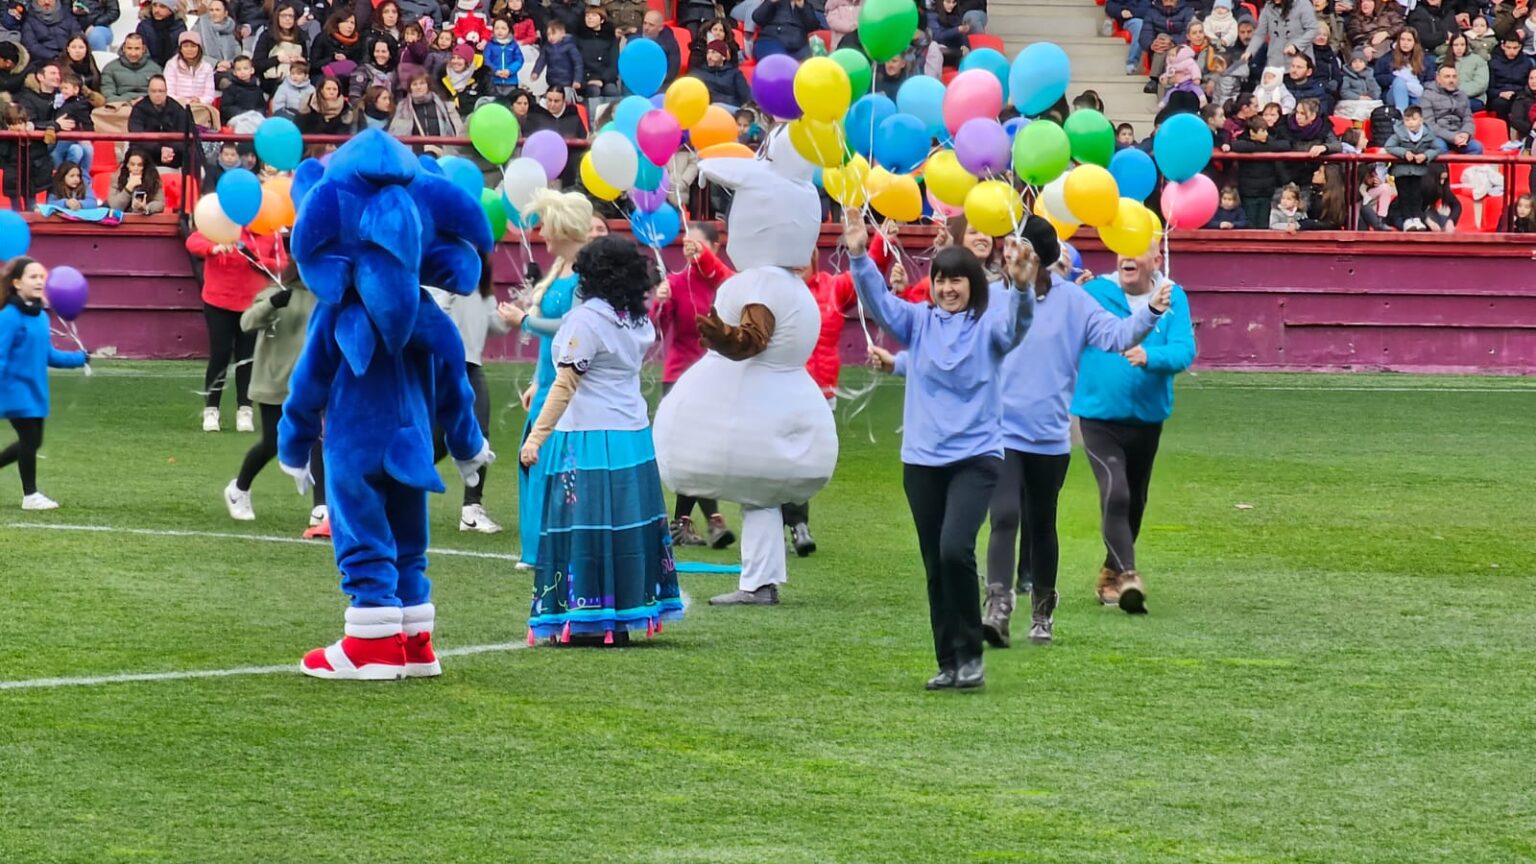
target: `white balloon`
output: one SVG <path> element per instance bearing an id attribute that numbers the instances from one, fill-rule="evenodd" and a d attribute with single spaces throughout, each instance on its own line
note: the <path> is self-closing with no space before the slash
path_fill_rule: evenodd
<path id="1" fill-rule="evenodd" d="M 1059 222 L 1065 223 L 1080 224 L 1081 220 L 1074 215 L 1067 205 L 1064 194 L 1065 184 L 1070 169 L 1042 188 L 1041 193 L 1043 203 L 1046 211 Z"/>
<path id="2" fill-rule="evenodd" d="M 592 166 L 602 180 L 619 191 L 627 191 L 634 187 L 639 167 L 639 156 L 633 143 L 621 133 L 612 130 L 599 134 L 592 142 L 590 148 Z"/>
<path id="3" fill-rule="evenodd" d="M 529 157 L 521 157 L 510 162 L 505 168 L 501 191 L 506 202 L 520 214 L 527 214 L 537 193 L 541 190 L 548 188 L 548 181 L 543 167 L 538 161 Z"/>
<path id="4" fill-rule="evenodd" d="M 242 228 L 227 216 L 220 205 L 216 193 L 207 193 L 199 200 L 194 209 L 194 220 L 197 230 L 205 237 L 217 244 L 224 245 L 231 245 L 239 241 Z"/>

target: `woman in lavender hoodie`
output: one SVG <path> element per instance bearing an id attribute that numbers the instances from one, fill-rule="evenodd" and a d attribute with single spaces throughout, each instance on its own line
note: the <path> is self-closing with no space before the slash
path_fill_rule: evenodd
<path id="1" fill-rule="evenodd" d="M 855 289 L 876 322 L 907 350 L 902 455 L 904 484 L 925 568 L 931 620 L 939 672 L 925 684 L 928 689 L 975 688 L 984 685 L 983 644 L 977 588 L 976 539 L 1002 464 L 1000 368 L 1004 356 L 1020 343 L 1029 328 L 1033 310 L 1033 295 L 1004 287 L 996 292 L 997 303 L 989 308 L 990 290 L 980 263 L 968 250 L 947 247 L 934 257 L 931 267 L 931 305 L 911 304 L 894 295 L 867 254 L 869 233 L 856 214 L 844 228 Z M 1026 244 L 1010 242 L 1005 255 L 1005 279 L 1024 285 L 1033 284 L 1040 260 Z M 891 354 L 875 348 L 871 357 L 880 365 L 892 364 Z"/>

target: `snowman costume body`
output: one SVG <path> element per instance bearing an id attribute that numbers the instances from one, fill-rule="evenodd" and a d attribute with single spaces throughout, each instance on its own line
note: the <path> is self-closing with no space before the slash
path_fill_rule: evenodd
<path id="1" fill-rule="evenodd" d="M 770 144 L 771 160 L 718 159 L 701 162 L 701 176 L 736 190 L 728 225 L 728 252 L 738 272 L 719 288 L 712 311 L 728 335 L 767 309 L 771 329 L 765 345 L 747 357 L 728 358 L 705 332 L 712 349 L 682 376 L 659 406 L 653 427 L 661 479 L 671 488 L 684 494 L 739 502 L 743 507 L 741 591 L 751 591 L 788 581 L 781 504 L 807 502 L 831 480 L 839 451 L 832 410 L 806 369 L 821 330 L 821 313 L 805 282 L 792 271 L 810 264 L 820 232 L 820 200 L 809 181 L 810 166 L 790 151 L 785 136 Z"/>

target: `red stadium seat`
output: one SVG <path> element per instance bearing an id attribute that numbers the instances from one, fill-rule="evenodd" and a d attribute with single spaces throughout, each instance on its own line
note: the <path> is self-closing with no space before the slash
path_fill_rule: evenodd
<path id="1" fill-rule="evenodd" d="M 668 25 L 672 32 L 678 45 L 681 60 L 679 74 L 686 74 L 689 69 L 692 35 L 687 29 L 674 25 Z"/>
<path id="2" fill-rule="evenodd" d="M 981 48 L 991 48 L 1006 55 L 1006 51 L 1004 41 L 1000 38 L 996 36 L 988 34 L 973 34 L 969 36 L 969 44 L 972 49 Z"/>
<path id="3" fill-rule="evenodd" d="M 589 115 L 585 104 L 581 103 L 577 103 L 575 107 L 584 128 L 590 133 L 591 127 Z"/>
<path id="4" fill-rule="evenodd" d="M 172 213 L 178 211 L 182 197 L 182 176 L 180 172 L 165 172 L 160 174 L 165 200 L 165 212 Z"/>
<path id="5" fill-rule="evenodd" d="M 1457 224 L 1457 231 L 1465 233 L 1496 233 L 1499 227 L 1503 206 L 1502 198 L 1490 195 L 1482 200 L 1483 210 L 1480 220 L 1477 215 L 1473 198 L 1458 192 L 1457 199 L 1461 203 L 1462 212 Z"/>
<path id="6" fill-rule="evenodd" d="M 92 144 L 93 154 L 91 172 L 93 174 L 108 173 L 116 170 L 118 163 L 115 146 L 113 142 L 96 140 Z"/>
<path id="7" fill-rule="evenodd" d="M 103 173 L 93 174 L 91 181 L 91 185 L 92 191 L 96 198 L 105 206 L 115 174 L 115 172 L 110 173 Z"/>
<path id="8" fill-rule="evenodd" d="M 1492 115 L 1479 114 L 1474 116 L 1475 131 L 1474 136 L 1484 147 L 1485 152 L 1492 154 L 1500 152 L 1500 148 L 1509 140 L 1509 133 L 1508 124 L 1502 119 Z"/>
<path id="9" fill-rule="evenodd" d="M 811 33 L 809 37 L 813 38 L 820 37 L 829 52 L 836 49 L 836 43 L 830 30 L 818 30 Z"/>
<path id="10" fill-rule="evenodd" d="M 959 74 L 959 69 L 955 67 L 943 67 L 941 74 L 941 82 L 947 86 L 953 78 Z"/>
<path id="11" fill-rule="evenodd" d="M 752 60 L 743 60 L 739 66 L 739 70 L 749 85 L 752 83 L 756 62 Z"/>
<path id="12" fill-rule="evenodd" d="M 1354 121 L 1344 117 L 1332 116 L 1330 118 L 1335 135 L 1341 136 L 1354 127 Z"/>

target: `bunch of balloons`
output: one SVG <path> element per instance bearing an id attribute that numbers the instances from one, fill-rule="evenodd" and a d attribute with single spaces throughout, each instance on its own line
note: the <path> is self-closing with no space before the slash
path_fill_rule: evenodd
<path id="1" fill-rule="evenodd" d="M 296 216 L 291 177 L 283 174 L 274 175 L 262 180 L 245 168 L 227 169 L 221 176 L 214 191 L 203 195 L 194 207 L 194 223 L 200 232 L 215 243 L 232 245 L 240 239 L 241 231 L 247 229 L 256 234 L 268 235 L 293 226 Z M 279 171 L 293 171 L 301 161 L 303 148 L 302 136 L 297 126 L 287 118 L 273 117 L 263 121 L 253 137 L 257 156 L 267 165 Z"/>

